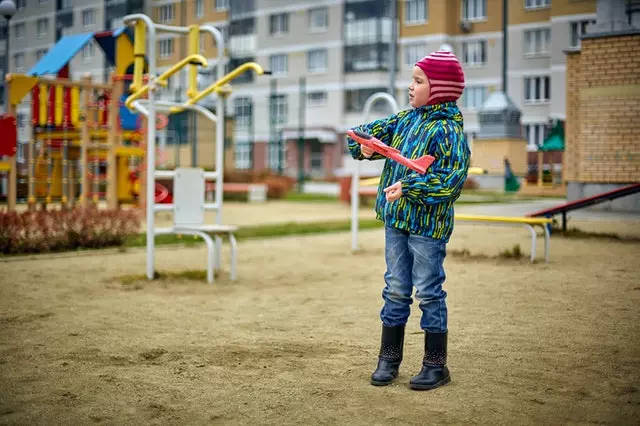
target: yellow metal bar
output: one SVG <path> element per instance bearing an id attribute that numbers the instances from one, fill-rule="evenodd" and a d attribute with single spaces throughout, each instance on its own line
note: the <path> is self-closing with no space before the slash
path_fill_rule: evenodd
<path id="1" fill-rule="evenodd" d="M 77 87 L 71 87 L 71 122 L 72 126 L 77 127 L 79 122 L 80 104 L 80 89 Z"/>
<path id="2" fill-rule="evenodd" d="M 549 218 L 536 218 L 522 217 L 500 216 L 487 216 L 464 214 L 455 214 L 454 219 L 458 220 L 467 221 L 490 222 L 516 223 L 529 224 L 546 224 L 551 223 L 554 221 Z"/>
<path id="3" fill-rule="evenodd" d="M 220 88 L 246 71 L 252 69 L 259 75 L 264 74 L 264 69 L 258 64 L 253 62 L 249 62 L 241 65 L 223 77 L 213 84 L 185 102 L 183 106 L 193 105 L 202 99 Z M 181 112 L 185 109 L 182 107 L 175 107 L 170 110 L 171 113 Z"/>
<path id="4" fill-rule="evenodd" d="M 144 20 L 139 20 L 135 23 L 134 42 L 134 70 L 133 81 L 130 87 L 130 92 L 135 92 L 142 87 L 145 54 L 146 38 L 146 29 Z"/>
<path id="5" fill-rule="evenodd" d="M 63 116 L 63 106 L 64 102 L 63 95 L 63 87 L 56 84 L 55 89 L 55 98 L 54 103 L 55 101 L 54 120 L 56 125 L 59 126 L 62 124 Z"/>
<path id="6" fill-rule="evenodd" d="M 188 68 L 188 85 L 187 96 L 191 98 L 197 95 L 198 91 L 197 82 L 197 64 L 191 63 Z M 198 25 L 191 25 L 189 28 L 189 54 L 192 55 L 199 54 L 199 41 L 200 29 Z"/>
<path id="7" fill-rule="evenodd" d="M 48 97 L 49 99 L 47 87 L 45 84 L 40 84 L 39 89 L 40 89 L 39 100 L 39 125 L 44 127 L 47 123 L 47 113 Z"/>
<path id="8" fill-rule="evenodd" d="M 156 83 L 162 86 L 166 86 L 167 79 L 178 72 L 187 65 L 191 63 L 198 63 L 204 67 L 208 66 L 208 62 L 204 56 L 197 54 L 193 55 L 190 55 L 183 59 L 159 76 L 156 78 Z M 127 108 L 132 109 L 132 103 L 146 94 L 149 90 L 149 85 L 147 84 L 131 95 L 126 99 L 125 104 Z"/>
<path id="9" fill-rule="evenodd" d="M 0 172 L 7 172 L 11 170 L 11 163 L 8 161 L 0 161 Z"/>

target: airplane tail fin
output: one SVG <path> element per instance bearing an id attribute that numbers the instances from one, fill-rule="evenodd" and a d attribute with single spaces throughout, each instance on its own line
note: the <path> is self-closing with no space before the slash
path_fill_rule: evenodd
<path id="1" fill-rule="evenodd" d="M 421 169 L 421 174 L 425 174 L 430 165 L 434 162 L 435 158 L 435 157 L 428 155 L 426 155 L 414 160 L 413 159 L 413 163 Z"/>

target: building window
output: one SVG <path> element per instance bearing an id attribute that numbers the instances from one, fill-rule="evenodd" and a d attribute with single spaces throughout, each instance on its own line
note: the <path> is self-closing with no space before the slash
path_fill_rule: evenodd
<path id="1" fill-rule="evenodd" d="M 14 3 L 16 4 L 16 9 L 19 11 L 25 8 L 26 6 L 26 0 L 18 0 Z"/>
<path id="2" fill-rule="evenodd" d="M 524 80 L 524 101 L 527 103 L 541 103 L 550 101 L 550 77 L 546 76 L 541 76 L 539 77 L 526 77 Z"/>
<path id="3" fill-rule="evenodd" d="M 551 3 L 551 0 L 525 0 L 525 9 L 534 9 L 545 8 L 550 7 Z"/>
<path id="4" fill-rule="evenodd" d="M 273 120 L 275 125 L 283 125 L 287 124 L 288 120 L 288 108 L 287 95 L 280 94 L 271 96 L 270 101 L 270 116 Z"/>
<path id="5" fill-rule="evenodd" d="M 533 148 L 537 150 L 538 146 L 542 145 L 547 137 L 548 133 L 548 128 L 546 123 L 539 123 L 537 124 L 528 124 L 524 126 L 525 139 L 527 140 L 527 144 L 529 149 Z"/>
<path id="6" fill-rule="evenodd" d="M 487 98 L 488 94 L 488 88 L 484 86 L 478 86 L 474 87 L 472 86 L 464 89 L 462 100 L 463 107 L 470 110 L 476 110 L 481 108 Z"/>
<path id="7" fill-rule="evenodd" d="M 323 165 L 324 151 L 323 146 L 320 142 L 316 140 L 311 143 L 311 147 L 310 166 L 313 173 L 317 174 L 321 174 L 323 170 Z"/>
<path id="8" fill-rule="evenodd" d="M 276 140 L 268 144 L 268 168 L 275 171 L 280 168 L 280 164 L 286 157 L 286 148 L 285 144 L 280 142 Z"/>
<path id="9" fill-rule="evenodd" d="M 486 63 L 487 59 L 487 46 L 486 48 L 487 42 L 484 40 L 480 40 L 476 41 L 468 42 L 463 42 L 462 47 L 462 52 L 463 64 L 468 65 L 481 65 Z"/>
<path id="10" fill-rule="evenodd" d="M 289 25 L 289 15 L 285 13 L 282 14 L 270 15 L 270 34 L 273 36 L 280 36 L 288 33 Z"/>
<path id="11" fill-rule="evenodd" d="M 235 152 L 235 165 L 236 169 L 243 170 L 247 170 L 251 168 L 252 145 L 251 142 L 247 142 L 243 143 L 236 143 Z"/>
<path id="12" fill-rule="evenodd" d="M 200 18 L 204 16 L 204 0 L 196 0 L 195 5 L 195 16 L 198 18 Z"/>
<path id="13" fill-rule="evenodd" d="M 37 38 L 43 38 L 47 36 L 48 32 L 49 24 L 49 20 L 45 18 L 42 18 L 37 20 Z"/>
<path id="14" fill-rule="evenodd" d="M 252 99 L 249 97 L 238 97 L 234 99 L 234 110 L 236 129 L 248 130 L 250 128 L 252 121 L 253 114 L 253 110 Z"/>
<path id="15" fill-rule="evenodd" d="M 95 11 L 94 9 L 90 9 L 82 12 L 82 22 L 83 28 L 86 28 L 95 25 L 96 21 L 95 16 Z"/>
<path id="16" fill-rule="evenodd" d="M 270 69 L 273 75 L 286 75 L 288 68 L 288 56 L 285 54 L 281 54 L 277 55 L 270 55 Z"/>
<path id="17" fill-rule="evenodd" d="M 524 32 L 525 50 L 524 48 L 525 55 L 531 55 L 548 54 L 551 34 L 550 33 L 550 29 L 537 29 L 535 30 L 529 30 Z"/>
<path id="18" fill-rule="evenodd" d="M 308 52 L 308 73 L 319 73 L 326 72 L 328 67 L 328 55 L 326 49 L 316 49 Z"/>
<path id="19" fill-rule="evenodd" d="M 595 24 L 595 20 L 585 20 L 581 21 L 571 22 L 570 27 L 571 25 L 571 35 L 570 48 L 579 48 L 581 45 L 581 37 L 586 34 L 586 30 L 587 26 L 591 24 Z"/>
<path id="20" fill-rule="evenodd" d="M 173 46 L 173 39 L 163 39 L 165 40 L 160 40 L 159 45 L 160 43 L 160 57 L 163 58 L 168 58 L 172 56 L 174 47 Z"/>
<path id="21" fill-rule="evenodd" d="M 327 102 L 328 95 L 326 91 L 318 91 L 314 92 L 309 92 L 307 95 L 307 106 L 311 107 L 315 107 L 326 106 Z"/>
<path id="22" fill-rule="evenodd" d="M 89 42 L 84 46 L 82 51 L 83 61 L 86 62 L 91 62 L 94 56 L 94 50 L 95 50 L 93 42 Z"/>
<path id="23" fill-rule="evenodd" d="M 309 9 L 309 27 L 311 32 L 319 32 L 324 31 L 328 29 L 328 10 L 325 6 L 320 8 L 315 8 Z"/>
<path id="24" fill-rule="evenodd" d="M 229 1 L 231 0 L 214 0 L 215 5 L 217 10 L 225 10 L 229 9 Z"/>
<path id="25" fill-rule="evenodd" d="M 36 52 L 36 61 L 40 61 L 41 58 L 45 56 L 48 51 L 48 49 L 44 48 L 46 49 L 38 49 Z"/>
<path id="26" fill-rule="evenodd" d="M 388 44 L 372 44 L 368 45 L 347 46 L 345 49 L 345 72 L 369 71 L 384 70 L 388 69 Z"/>
<path id="27" fill-rule="evenodd" d="M 15 38 L 18 40 L 23 39 L 25 34 L 25 30 L 26 28 L 24 23 L 20 23 L 15 25 Z"/>
<path id="28" fill-rule="evenodd" d="M 160 7 L 159 14 L 159 21 L 162 23 L 170 23 L 174 20 L 175 16 L 175 6 L 174 4 L 170 4 L 168 5 L 164 5 Z"/>
<path id="29" fill-rule="evenodd" d="M 412 67 L 419 61 L 426 56 L 426 43 L 416 43 L 414 44 L 410 44 L 405 46 L 404 57 L 404 64 L 408 67 Z"/>
<path id="30" fill-rule="evenodd" d="M 404 23 L 409 25 L 425 23 L 427 20 L 428 0 L 406 0 L 404 10 Z"/>
<path id="31" fill-rule="evenodd" d="M 23 73 L 25 70 L 25 54 L 23 53 L 18 53 L 14 55 L 14 66 L 17 74 L 18 73 Z"/>
<path id="32" fill-rule="evenodd" d="M 486 14 L 487 6 L 487 0 L 462 0 L 462 18 L 464 21 L 485 20 L 487 16 Z"/>

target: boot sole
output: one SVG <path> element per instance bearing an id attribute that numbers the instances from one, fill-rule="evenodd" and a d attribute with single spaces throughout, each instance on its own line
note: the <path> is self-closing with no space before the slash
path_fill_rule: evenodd
<path id="1" fill-rule="evenodd" d="M 386 382 L 371 380 L 370 383 L 375 386 L 384 386 L 392 384 L 395 380 L 396 379 Z"/>
<path id="2" fill-rule="evenodd" d="M 434 384 L 430 385 L 426 385 L 416 384 L 410 383 L 410 388 L 414 390 L 431 390 L 436 388 L 447 384 L 451 382 L 451 378 L 452 377 L 448 376 L 447 377 L 440 381 Z"/>

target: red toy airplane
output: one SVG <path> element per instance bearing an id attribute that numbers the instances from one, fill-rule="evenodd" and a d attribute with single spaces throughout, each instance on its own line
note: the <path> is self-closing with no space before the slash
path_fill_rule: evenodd
<path id="1" fill-rule="evenodd" d="M 429 155 L 425 155 L 415 160 L 407 158 L 400 154 L 400 151 L 392 147 L 385 144 L 376 138 L 366 133 L 352 130 L 348 130 L 347 134 L 359 144 L 364 145 L 372 149 L 376 152 L 399 163 L 404 165 L 418 173 L 425 174 L 429 166 L 434 162 L 435 158 Z"/>

